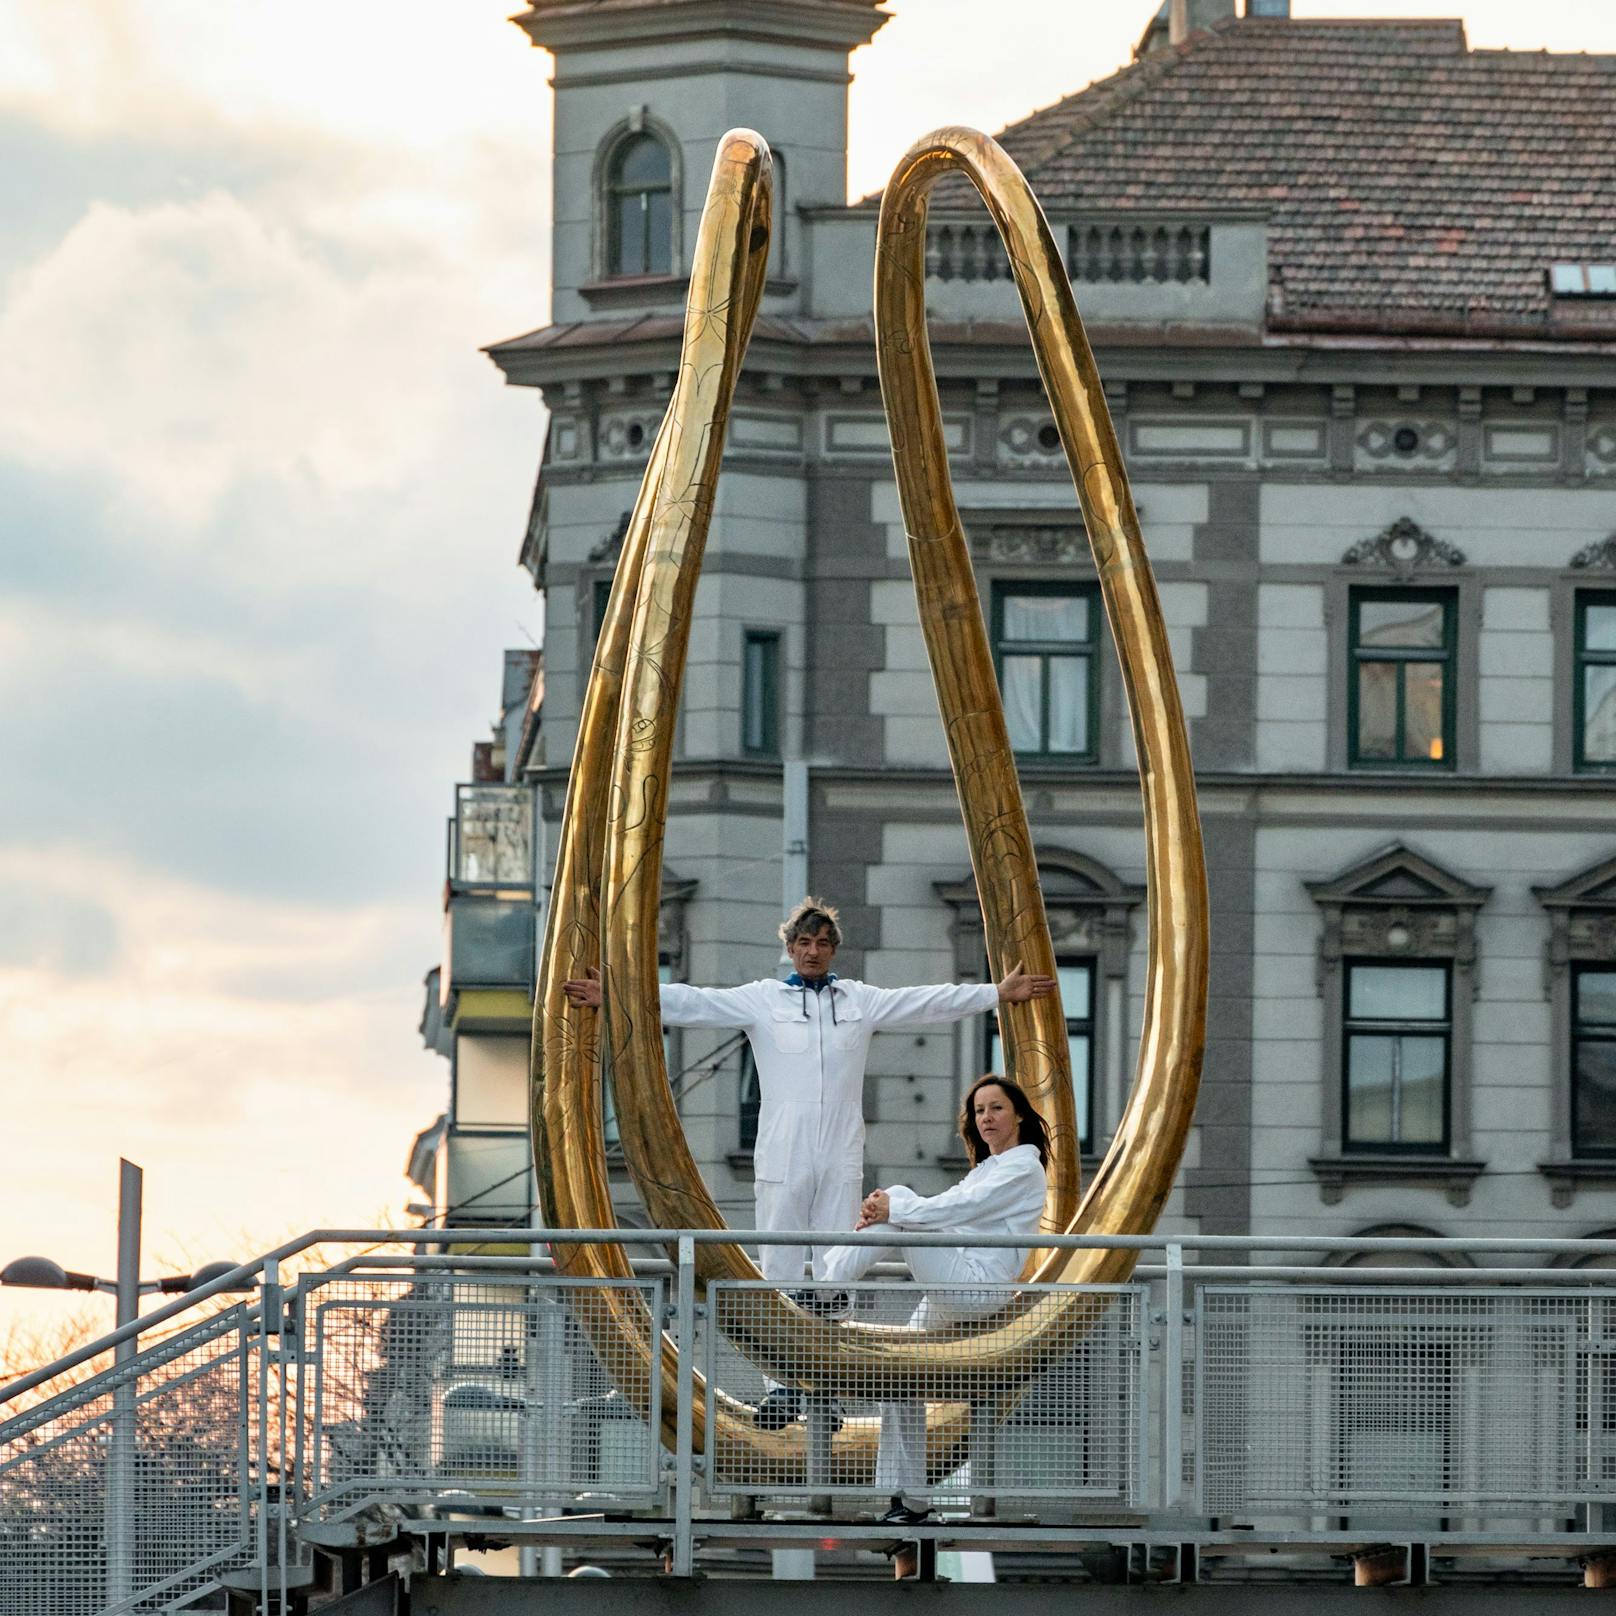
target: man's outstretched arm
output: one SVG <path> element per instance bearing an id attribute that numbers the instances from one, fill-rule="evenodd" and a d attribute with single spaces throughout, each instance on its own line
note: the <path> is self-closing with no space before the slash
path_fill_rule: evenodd
<path id="1" fill-rule="evenodd" d="M 756 1017 L 750 989 L 745 987 L 722 989 L 696 987 L 681 983 L 665 983 L 659 988 L 662 1024 L 673 1026 L 730 1029 L 750 1026 Z M 602 987 L 599 971 L 591 968 L 586 977 L 566 980 L 562 989 L 573 1004 L 598 1009 L 601 1003 Z"/>
<path id="2" fill-rule="evenodd" d="M 1019 963 L 999 984 L 944 984 L 898 989 L 868 988 L 871 1020 L 878 1026 L 889 1029 L 937 1024 L 988 1012 L 1001 1003 L 1019 1002 L 1045 996 L 1057 988 L 1053 977 L 1026 973 Z"/>

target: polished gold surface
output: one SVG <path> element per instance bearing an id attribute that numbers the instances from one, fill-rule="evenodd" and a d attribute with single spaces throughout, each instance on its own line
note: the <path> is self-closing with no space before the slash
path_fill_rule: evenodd
<path id="1" fill-rule="evenodd" d="M 901 160 L 884 193 L 878 233 L 875 310 L 881 382 L 921 612 L 994 961 L 994 926 L 1031 912 L 1024 861 L 1001 827 L 1019 821 L 1019 792 L 960 518 L 953 495 L 925 316 L 926 200 L 944 174 L 963 174 L 983 197 L 1004 242 L 1042 378 L 1080 502 L 1126 690 L 1143 793 L 1149 897 L 1149 935 L 1145 1009 L 1133 1090 L 1108 1153 L 1079 1207 L 1070 1232 L 1133 1234 L 1153 1228 L 1177 1170 L 1192 1118 L 1204 1047 L 1209 940 L 1204 856 L 1188 740 L 1162 613 L 1103 390 L 1060 253 L 1039 205 L 1018 168 L 995 141 L 971 129 L 950 126 L 921 139 Z M 1134 1265 L 1127 1251 L 1050 1252 L 1036 1278 L 1100 1283 L 1125 1278 Z"/>
<path id="2" fill-rule="evenodd" d="M 1204 1030 L 1207 953 L 1205 877 L 1187 742 L 1160 610 L 1096 370 L 1049 227 L 1018 171 L 992 140 L 968 130 L 945 129 L 912 147 L 888 187 L 879 226 L 875 301 L 880 365 L 920 607 L 982 902 L 989 957 L 996 976 L 1014 965 L 1054 972 L 1032 848 L 967 550 L 953 499 L 924 319 L 925 197 L 944 172 L 963 172 L 984 196 L 1004 238 L 1085 517 L 1128 693 L 1144 794 L 1150 885 L 1150 946 L 1145 1019 L 1134 1091 L 1110 1152 L 1081 1204 L 1064 1020 L 1054 999 L 1017 1006 L 1003 1018 L 1007 1062 L 1054 1124 L 1046 1227 L 1124 1234 L 1149 1231 L 1169 1190 L 1192 1115 Z M 653 1222 L 666 1227 L 724 1227 L 685 1141 L 662 1058 L 656 937 L 667 786 L 693 597 L 717 482 L 728 410 L 765 276 L 771 195 L 767 146 L 750 131 L 733 131 L 722 140 L 695 250 L 680 374 L 628 529 L 580 723 L 541 966 L 535 1030 L 534 1145 L 547 1219 L 560 1228 L 608 1227 L 613 1221 L 601 1133 L 597 1016 L 566 1001 L 562 982 L 603 969 L 603 1030 L 625 1159 Z M 926 1333 L 821 1322 L 765 1292 L 731 1331 L 732 1344 L 766 1371 L 817 1392 L 949 1399 L 990 1367 L 1009 1393 L 1090 1327 L 1096 1299 L 1059 1293 L 1015 1303 L 942 1358 Z M 627 1395 L 647 1406 L 650 1321 L 628 1303 L 602 1295 L 582 1320 Z M 718 1435 L 789 1476 L 802 1464 L 802 1429 L 759 1433 L 743 1409 L 717 1398 Z M 1034 1266 L 1039 1279 L 1108 1281 L 1132 1271 L 1130 1252 L 1051 1253 Z M 835 1439 L 839 1474 L 873 1459 L 874 1421 L 850 1421 Z M 621 1252 L 598 1245 L 556 1249 L 571 1273 L 625 1275 Z M 700 1277 L 758 1277 L 738 1245 L 697 1246 Z M 947 1463 L 963 1424 L 959 1408 L 944 1401 L 932 1411 L 933 1456 Z M 670 1342 L 662 1360 L 665 1435 L 671 1435 L 675 1358 Z"/>

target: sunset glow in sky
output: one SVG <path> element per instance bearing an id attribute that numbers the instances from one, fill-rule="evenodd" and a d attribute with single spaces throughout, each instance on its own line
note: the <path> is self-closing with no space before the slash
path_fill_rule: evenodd
<path id="1" fill-rule="evenodd" d="M 401 1171 L 410 1138 L 444 1107 L 447 1068 L 419 1046 L 421 975 L 438 960 L 444 814 L 494 711 L 502 647 L 537 641 L 543 614 L 516 560 L 544 426 L 537 395 L 505 389 L 479 347 L 544 323 L 547 311 L 549 64 L 507 20 L 512 0 L 113 0 L 91 8 L 15 0 L 0 10 L 0 982 L 1 1261 L 38 1251 L 74 1268 L 111 1272 L 119 1154 L 146 1166 L 147 1270 L 250 1254 L 314 1224 L 366 1224 L 412 1198 Z M 891 0 L 894 19 L 853 62 L 851 192 L 872 191 L 914 136 L 943 121 L 997 128 L 1123 65 L 1154 0 Z M 1473 46 L 1616 52 L 1612 0 L 1456 0 L 1448 5 L 1294 0 L 1297 16 L 1463 15 Z M 78 1303 L 0 1291 L 0 1341 L 9 1322 Z"/>

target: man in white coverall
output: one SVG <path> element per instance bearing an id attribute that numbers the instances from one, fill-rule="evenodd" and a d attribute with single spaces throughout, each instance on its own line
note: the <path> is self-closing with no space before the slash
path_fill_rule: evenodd
<path id="1" fill-rule="evenodd" d="M 659 997 L 664 1025 L 745 1030 L 758 1072 L 761 1102 L 754 1158 L 756 1225 L 760 1230 L 801 1229 L 832 1233 L 850 1230 L 858 1219 L 862 1194 L 864 1123 L 862 1106 L 865 1067 L 871 1038 L 877 1032 L 924 1027 L 984 1013 L 1000 1003 L 1028 1000 L 1054 991 L 1055 979 L 1026 974 L 1018 964 L 1000 984 L 949 984 L 887 990 L 837 976 L 829 968 L 842 939 L 836 909 L 816 899 L 804 898 L 778 930 L 795 970 L 785 981 L 763 980 L 723 989 L 664 983 Z M 763 1277 L 779 1285 L 802 1279 L 805 1247 L 764 1245 L 759 1256 Z M 759 1425 L 779 1429 L 800 1412 L 801 1395 L 791 1388 L 773 1387 L 758 1410 Z M 598 979 L 575 979 L 564 984 L 567 994 L 577 1003 L 600 1004 Z M 814 1277 L 824 1278 L 824 1248 L 814 1248 Z M 805 1293 L 798 1299 L 806 1305 L 824 1293 Z"/>

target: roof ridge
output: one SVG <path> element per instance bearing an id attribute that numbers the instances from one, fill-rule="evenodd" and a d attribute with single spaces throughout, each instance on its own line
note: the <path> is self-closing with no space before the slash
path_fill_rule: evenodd
<path id="1" fill-rule="evenodd" d="M 1105 109 L 1123 105 L 1148 85 L 1152 85 L 1165 75 L 1166 62 L 1157 63 L 1148 58 L 1127 63 L 1085 86 L 1034 110 L 1015 122 L 1003 126 L 991 137 L 1002 146 L 1006 136 L 1050 116 L 1069 103 L 1096 92 L 1105 92 Z M 1095 114 L 1074 126 L 1069 136 L 1040 151 L 1034 160 L 1042 162 L 1062 151 L 1098 120 L 1100 108 Z M 1120 88 L 1106 88 L 1129 75 L 1143 75 L 1153 67 L 1157 70 L 1146 79 L 1142 77 L 1124 93 Z M 883 185 L 854 203 L 852 207 L 866 207 L 878 202 L 884 191 Z M 1178 58 L 1186 51 L 1187 41 L 1161 54 Z M 1024 165 L 1011 154 L 1018 168 Z"/>
<path id="2" fill-rule="evenodd" d="M 1149 56 L 1124 65 L 1106 78 L 1099 79 L 1001 129 L 994 137 L 1000 144 L 1014 131 L 1051 116 L 1060 108 L 1098 91 L 1104 91 L 1103 102 L 1087 114 L 1078 114 L 1065 132 L 1065 137 L 1039 152 L 1033 161 L 1044 162 L 1062 152 L 1114 110 L 1125 106 L 1138 95 L 1170 74 L 1189 53 L 1197 34 L 1161 53 L 1155 62 Z M 1126 76 L 1133 81 L 1125 86 L 1118 84 Z"/>

